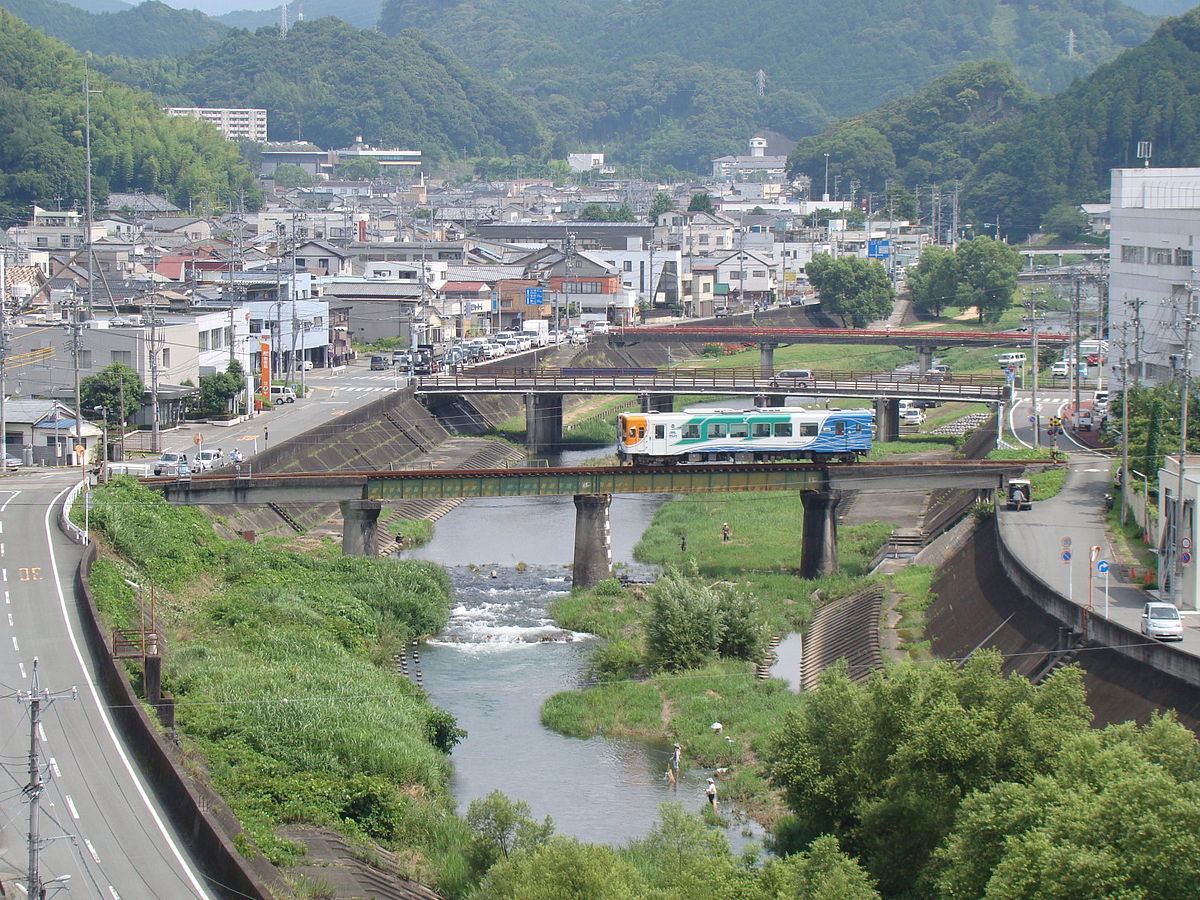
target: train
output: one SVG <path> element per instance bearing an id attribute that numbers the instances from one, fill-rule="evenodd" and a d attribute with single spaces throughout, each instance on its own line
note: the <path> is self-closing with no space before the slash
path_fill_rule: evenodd
<path id="1" fill-rule="evenodd" d="M 623 413 L 618 416 L 618 452 L 622 463 L 634 465 L 668 465 L 709 462 L 753 462 L 780 459 L 802 459 L 817 462 L 855 462 L 871 451 L 874 432 L 874 415 L 870 409 L 844 409 L 812 410 L 803 408 L 771 407 L 747 409 L 711 409 L 676 412 Z"/>

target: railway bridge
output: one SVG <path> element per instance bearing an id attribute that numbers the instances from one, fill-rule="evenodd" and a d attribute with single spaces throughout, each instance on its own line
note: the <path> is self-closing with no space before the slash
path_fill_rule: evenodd
<path id="1" fill-rule="evenodd" d="M 953 460 L 949 461 L 891 461 L 835 465 L 804 463 L 732 464 L 661 467 L 518 468 L 253 475 L 249 472 L 142 479 L 146 486 L 161 491 L 169 502 L 179 505 L 302 503 L 339 501 L 344 521 L 342 548 L 347 555 L 368 555 L 374 552 L 378 518 L 384 500 L 572 495 L 576 509 L 573 574 L 575 584 L 588 587 L 612 575 L 609 508 L 613 494 L 636 493 L 674 494 L 743 491 L 796 491 L 803 505 L 800 575 L 807 578 L 835 571 L 838 567 L 836 516 L 838 502 L 844 490 L 868 491 L 927 490 L 938 488 L 993 489 L 1032 466 L 1053 466 L 1059 463 L 1018 460 Z"/>
<path id="2" fill-rule="evenodd" d="M 563 397 L 569 394 L 637 395 L 643 411 L 671 411 L 674 396 L 737 396 L 751 398 L 759 406 L 782 406 L 786 397 L 793 396 L 812 399 L 863 398 L 874 400 L 877 438 L 886 442 L 899 438 L 899 399 L 976 402 L 1002 406 L 1011 398 L 1012 387 L 1003 376 L 955 376 L 915 373 L 815 372 L 797 377 L 745 368 L 622 368 L 580 367 L 572 368 L 518 368 L 463 372 L 418 378 L 414 392 L 428 404 L 437 399 L 476 394 L 519 394 L 525 396 L 527 445 L 532 452 L 543 452 L 562 443 Z"/>

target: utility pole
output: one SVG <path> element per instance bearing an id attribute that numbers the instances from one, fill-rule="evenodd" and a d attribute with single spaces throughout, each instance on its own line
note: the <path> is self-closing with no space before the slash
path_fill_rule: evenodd
<path id="1" fill-rule="evenodd" d="M 1192 329 L 1195 319 L 1189 308 L 1184 314 L 1184 347 L 1181 362 L 1181 408 L 1180 412 L 1181 434 L 1174 522 L 1174 534 L 1171 546 L 1172 564 L 1169 594 L 1179 607 L 1182 593 L 1183 565 L 1180 543 L 1185 536 L 1183 529 L 1183 518 L 1185 507 L 1184 497 L 1188 430 L 1188 414 L 1190 387 L 1190 349 Z M 1188 304 L 1190 308 L 1192 287 L 1188 285 Z"/>
<path id="2" fill-rule="evenodd" d="M 1121 425 L 1122 439 L 1121 490 L 1121 509 L 1120 520 L 1123 527 L 1126 523 L 1128 515 L 1129 455 L 1129 434 L 1128 405 L 1129 383 L 1128 346 L 1127 336 L 1128 332 L 1128 320 L 1122 320 L 1122 327 L 1121 364 L 1122 370 L 1121 384 L 1122 394 L 1122 414 Z"/>
<path id="3" fill-rule="evenodd" d="M 1039 368 L 1039 326 L 1035 296 L 1031 293 L 1028 299 L 1029 318 L 1032 335 L 1032 384 L 1031 397 L 1033 425 L 1033 445 L 1035 449 L 1040 447 L 1040 422 L 1038 388 Z"/>
<path id="4" fill-rule="evenodd" d="M 158 393 L 159 379 L 159 353 L 157 341 L 157 304 L 156 299 L 152 293 L 150 308 L 150 360 L 151 382 L 152 416 L 152 451 L 156 453 L 161 452 L 160 441 L 160 413 Z"/>
<path id="5" fill-rule="evenodd" d="M 1141 372 L 1141 363 L 1140 359 L 1142 331 L 1141 322 L 1141 309 L 1146 301 L 1136 297 L 1133 301 L 1125 301 L 1127 306 L 1132 306 L 1134 311 L 1133 318 L 1134 329 L 1133 336 L 1133 346 L 1134 350 L 1133 359 L 1134 381 L 1140 384 Z"/>
<path id="6" fill-rule="evenodd" d="M 1079 370 L 1081 359 L 1080 345 L 1081 337 L 1081 280 L 1080 273 L 1077 269 L 1073 274 L 1074 288 L 1074 294 L 1072 302 L 1072 311 L 1074 319 L 1074 358 L 1072 367 L 1073 399 L 1073 406 L 1075 417 L 1075 429 L 1078 433 L 1078 427 L 1081 397 L 1081 379 Z"/>
<path id="7" fill-rule="evenodd" d="M 75 411 L 74 420 L 75 424 L 72 449 L 72 459 L 74 464 L 81 464 L 84 460 L 75 458 L 75 454 L 83 455 L 85 451 L 77 451 L 73 449 L 82 446 L 82 411 L 80 385 L 80 357 L 82 350 L 82 323 L 80 317 L 79 302 L 77 296 L 72 305 L 71 338 L 71 348 L 73 371 L 73 391 Z M 91 280 L 89 276 L 89 289 L 91 285 Z"/>
<path id="8" fill-rule="evenodd" d="M 35 656 L 32 668 L 31 687 L 28 692 L 17 692 L 18 702 L 28 702 L 30 710 L 30 721 L 28 762 L 29 782 L 23 791 L 29 802 L 27 896 L 32 900 L 45 900 L 45 886 L 40 873 L 40 853 L 42 846 L 39 828 L 39 815 L 40 799 L 44 789 L 43 768 L 38 751 L 38 744 L 42 712 L 56 700 L 64 697 L 77 698 L 77 689 L 73 687 L 70 691 L 53 694 L 39 687 L 38 674 L 38 661 Z"/>
<path id="9" fill-rule="evenodd" d="M 7 474 L 7 434 L 6 383 L 8 344 L 7 311 L 8 295 L 6 265 L 7 248 L 0 248 L 0 447 L 3 451 L 4 461 L 0 461 L 0 478 Z"/>

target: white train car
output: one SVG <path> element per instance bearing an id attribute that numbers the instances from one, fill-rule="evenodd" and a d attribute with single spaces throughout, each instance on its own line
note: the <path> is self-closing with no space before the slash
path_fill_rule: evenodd
<path id="1" fill-rule="evenodd" d="M 775 459 L 804 459 L 820 462 L 854 462 L 871 451 L 874 429 L 874 413 L 868 409 L 823 410 L 779 407 L 742 410 L 715 409 L 674 412 L 623 413 L 618 418 L 618 451 L 623 463 L 642 465 L 712 462 L 751 462 Z"/>

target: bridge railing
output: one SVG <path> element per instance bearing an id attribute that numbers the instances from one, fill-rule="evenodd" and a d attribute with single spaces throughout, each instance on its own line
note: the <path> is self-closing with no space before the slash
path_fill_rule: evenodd
<path id="1" fill-rule="evenodd" d="M 418 389 L 508 390 L 561 390 L 566 393 L 581 389 L 622 389 L 634 393 L 689 390 L 708 391 L 727 389 L 743 392 L 782 393 L 857 393 L 868 396 L 903 396 L 907 394 L 965 396 L 994 401 L 1001 398 L 1008 388 L 1003 376 L 919 374 L 915 373 L 814 372 L 809 378 L 762 373 L 758 368 L 730 368 L 726 369 L 627 367 L 620 368 L 575 367 L 570 368 L 517 368 L 441 375 L 420 379 Z"/>
<path id="2" fill-rule="evenodd" d="M 619 340 L 656 339 L 731 341 L 742 341 L 747 343 L 798 342 L 808 339 L 850 343 L 861 338 L 863 343 L 884 342 L 900 344 L 907 342 L 934 343 L 941 341 L 978 345 L 1028 343 L 1032 337 L 1026 333 L 939 330 L 913 331 L 909 330 L 783 327 L 730 325 L 678 325 L 666 326 L 653 325 L 614 328 L 608 335 Z M 1041 333 L 1039 339 L 1049 345 L 1065 344 L 1071 340 L 1071 335 L 1064 333 Z"/>

